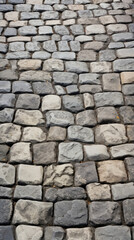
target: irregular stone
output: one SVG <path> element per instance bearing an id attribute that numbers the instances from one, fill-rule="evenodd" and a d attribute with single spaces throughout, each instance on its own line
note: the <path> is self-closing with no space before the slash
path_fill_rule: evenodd
<path id="1" fill-rule="evenodd" d="M 17 185 L 15 188 L 14 194 L 14 198 L 17 199 L 29 199 L 38 200 L 42 200 L 42 188 L 39 184 L 38 186 L 32 185 L 20 186 L 22 185 Z"/>
<path id="2" fill-rule="evenodd" d="M 20 60 L 18 61 L 18 65 L 20 70 L 35 70 L 40 68 L 41 66 L 41 60 L 27 59 L 29 60 Z"/>
<path id="3" fill-rule="evenodd" d="M 75 181 L 75 186 L 80 186 L 85 185 L 89 183 L 96 182 L 98 182 L 98 178 L 96 169 L 95 164 L 95 163 L 91 161 L 89 162 L 79 163 L 75 164 L 75 176 L 74 183 Z"/>
<path id="4" fill-rule="evenodd" d="M 106 201 L 100 202 L 102 201 L 97 201 L 89 204 L 89 223 L 90 223 L 96 226 L 102 224 L 100 225 L 111 224 L 121 224 L 121 209 L 119 203 L 115 202 Z"/>
<path id="5" fill-rule="evenodd" d="M 98 170 L 99 174 L 100 182 L 115 183 L 122 182 L 126 182 L 127 180 L 127 176 L 124 163 L 120 160 L 116 160 L 112 161 L 113 160 L 106 160 L 108 161 L 99 162 L 98 165 Z"/>
<path id="6" fill-rule="evenodd" d="M 48 134 L 47 141 L 64 141 L 66 137 L 66 129 L 61 127 L 55 127 L 57 126 L 53 127 L 50 127 L 49 130 Z"/>
<path id="7" fill-rule="evenodd" d="M 63 127 L 70 126 L 72 124 L 74 124 L 74 117 L 72 113 L 65 111 L 60 111 L 56 110 L 54 111 L 50 111 L 46 113 L 46 121 L 47 127 L 50 126 L 57 126 L 55 125 Z"/>
<path id="8" fill-rule="evenodd" d="M 29 165 L 20 164 L 18 167 L 17 175 L 17 179 L 18 183 L 31 184 L 37 185 L 42 183 L 43 172 L 43 168 L 41 166 L 37 166 Z"/>
<path id="9" fill-rule="evenodd" d="M 51 226 L 47 227 L 46 226 L 44 236 L 45 240 L 51 240 L 49 239 L 53 240 L 57 239 L 58 240 L 63 240 L 65 233 L 64 229 L 61 227 L 49 227 Z"/>
<path id="10" fill-rule="evenodd" d="M 21 134 L 21 127 L 17 125 L 10 123 L 3 123 L 5 124 L 1 124 L 0 127 L 0 143 L 14 143 L 20 140 Z"/>
<path id="11" fill-rule="evenodd" d="M 84 145 L 85 160 L 94 160 L 92 161 L 104 160 L 109 159 L 110 155 L 109 157 L 109 154 L 107 150 L 107 147 L 104 145 Z"/>
<path id="12" fill-rule="evenodd" d="M 10 222 L 11 217 L 12 213 L 12 207 L 13 209 L 12 205 L 12 201 L 7 199 L 0 199 L 0 224 L 9 224 Z"/>
<path id="13" fill-rule="evenodd" d="M 133 124 L 134 122 L 134 111 L 132 107 L 128 106 L 122 106 L 121 108 L 120 106 L 119 112 L 123 120 L 124 124 Z"/>
<path id="14" fill-rule="evenodd" d="M 87 62 L 91 61 L 95 61 L 96 59 L 96 53 L 94 51 L 90 50 L 82 50 L 78 53 L 77 60 L 80 61 L 89 61 Z"/>
<path id="15" fill-rule="evenodd" d="M 15 105 L 15 95 L 11 93 L 6 93 L 8 94 L 0 94 L 0 106 L 1 108 L 10 107 L 14 107 Z"/>
<path id="16" fill-rule="evenodd" d="M 70 26 L 70 29 L 73 35 L 77 36 L 78 35 L 83 35 L 84 33 L 84 29 L 82 25 L 78 24 L 73 24 L 75 25 Z"/>
<path id="17" fill-rule="evenodd" d="M 19 225 L 18 227 L 17 225 L 16 232 L 16 239 L 19 240 L 24 240 L 22 239 L 28 240 L 29 238 L 33 239 L 36 238 L 36 240 L 41 240 L 41 239 L 43 235 L 43 229 L 40 227 L 35 226 Z"/>
<path id="18" fill-rule="evenodd" d="M 87 64 L 83 62 L 69 61 L 65 63 L 65 65 L 67 72 L 81 73 L 85 72 L 89 72 L 89 70 Z"/>
<path id="19" fill-rule="evenodd" d="M 115 72 L 128 71 L 133 71 L 134 69 L 134 59 L 130 58 L 126 58 L 128 59 L 119 59 L 114 61 L 113 64 L 113 68 Z"/>
<path id="20" fill-rule="evenodd" d="M 110 62 L 106 62 L 104 61 L 102 62 L 94 62 L 90 63 L 91 72 L 100 73 L 112 72 L 112 67 Z"/>
<path id="21" fill-rule="evenodd" d="M 125 163 L 127 168 L 128 173 L 128 177 L 129 181 L 134 181 L 134 158 L 132 157 L 128 157 L 125 159 Z"/>
<path id="22" fill-rule="evenodd" d="M 107 200 L 111 199 L 111 197 L 110 186 L 107 184 L 93 183 L 91 183 L 87 185 L 86 188 L 88 196 L 91 200 L 91 201 L 98 200 Z"/>
<path id="23" fill-rule="evenodd" d="M 59 146 L 59 151 L 58 162 L 60 163 L 75 162 L 79 162 L 83 160 L 83 156 L 82 145 L 80 143 L 70 142 L 68 143 L 60 143 Z"/>
<path id="24" fill-rule="evenodd" d="M 89 227 L 85 227 L 87 228 L 68 228 L 67 231 L 67 240 L 75 240 L 75 239 L 79 240 L 83 239 L 84 240 L 92 240 L 93 232 L 92 234 L 92 229 Z"/>
<path id="25" fill-rule="evenodd" d="M 53 52 L 57 51 L 57 47 L 55 41 L 53 40 L 48 40 L 50 41 L 45 41 L 43 45 L 43 49 L 44 49 L 49 52 Z"/>
<path id="26" fill-rule="evenodd" d="M 97 123 L 95 114 L 94 110 L 87 110 L 85 111 L 79 112 L 76 116 L 76 124 L 81 125 L 87 127 L 91 126 L 95 126 Z"/>
<path id="27" fill-rule="evenodd" d="M 25 200 L 20 200 L 16 203 L 13 219 L 13 223 L 16 224 L 27 224 L 42 225 L 51 224 L 52 218 L 52 213 L 53 205 L 52 203 L 35 201 Z M 34 217 L 33 219 L 33 215 L 34 213 Z"/>
<path id="28" fill-rule="evenodd" d="M 49 59 L 45 61 L 44 60 L 43 69 L 45 71 L 53 71 L 51 72 L 56 71 L 64 71 L 64 64 L 62 60 L 56 59 Z"/>
<path id="29" fill-rule="evenodd" d="M 38 109 L 40 104 L 40 99 L 39 95 L 31 94 L 21 94 L 20 96 L 19 94 L 16 104 L 16 108 L 29 109 Z"/>
<path id="30" fill-rule="evenodd" d="M 11 226 L 0 226 L 0 240 L 14 240 L 13 229 L 13 227 Z"/>
<path id="31" fill-rule="evenodd" d="M 120 76 L 121 74 L 121 80 L 122 84 L 127 84 L 134 83 L 134 73 L 132 72 L 121 72 Z"/>
<path id="32" fill-rule="evenodd" d="M 7 156 L 9 149 L 10 148 L 6 145 L 0 145 L 0 162 L 6 162 L 7 160 Z"/>
<path id="33" fill-rule="evenodd" d="M 116 110 L 114 107 L 100 107 L 96 109 L 97 115 L 98 123 L 105 123 L 112 122 L 110 123 L 120 122 L 120 119 Z"/>
<path id="34" fill-rule="evenodd" d="M 54 25 L 54 29 L 55 33 L 56 33 L 63 36 L 66 35 L 70 34 L 69 33 L 68 28 L 62 25 L 63 26 L 57 26 L 59 25 L 55 26 Z"/>
<path id="35" fill-rule="evenodd" d="M 21 142 L 14 144 L 10 149 L 10 163 L 32 163 L 32 156 L 30 150 L 30 143 L 28 143 Z"/>
<path id="36" fill-rule="evenodd" d="M 16 113 L 14 122 L 18 124 L 27 125 L 33 125 L 31 126 L 39 125 L 44 123 L 44 119 L 42 113 L 40 111 L 36 110 L 28 110 L 18 109 Z"/>
<path id="37" fill-rule="evenodd" d="M 92 129 L 80 126 L 75 125 L 73 126 L 68 127 L 68 139 L 71 141 L 77 141 L 90 143 L 94 142 L 94 135 Z"/>
<path id="38" fill-rule="evenodd" d="M 95 102 L 97 107 L 110 106 L 119 106 L 124 104 L 123 96 L 122 93 L 116 92 L 104 92 L 102 93 L 96 93 L 94 96 Z"/>
<path id="39" fill-rule="evenodd" d="M 56 165 L 58 166 L 52 165 L 45 167 L 44 172 L 44 186 L 49 186 L 65 187 L 65 186 L 68 187 L 73 185 L 73 174 L 74 172 L 72 164 L 64 164 L 60 165 Z"/>
<path id="40" fill-rule="evenodd" d="M 0 163 L 0 184 L 4 186 L 9 186 L 14 184 L 15 180 L 15 167 L 9 164 L 5 163 Z"/>
<path id="41" fill-rule="evenodd" d="M 68 187 L 59 189 L 53 188 L 48 188 L 45 192 L 45 196 L 44 196 L 47 201 L 52 201 L 52 202 L 64 200 L 70 200 L 81 199 L 85 199 L 86 197 L 86 193 L 84 189 L 80 187 Z"/>
<path id="42" fill-rule="evenodd" d="M 87 213 L 86 202 L 83 200 L 75 200 L 71 201 L 64 201 L 58 202 L 55 204 L 54 213 L 54 225 L 61 225 L 67 227 L 79 226 L 83 226 L 87 225 Z M 75 210 L 75 215 L 74 213 Z"/>
<path id="43" fill-rule="evenodd" d="M 79 77 L 79 83 L 82 84 L 100 84 L 100 80 L 99 79 L 100 75 L 99 74 L 91 73 L 87 73 L 85 74 L 80 74 Z"/>
<path id="44" fill-rule="evenodd" d="M 36 164 L 41 164 L 45 165 L 54 163 L 55 161 L 56 163 L 56 144 L 55 142 L 51 142 L 49 143 L 40 143 L 36 144 L 33 146 L 34 162 Z"/>
<path id="45" fill-rule="evenodd" d="M 66 94 L 66 93 L 65 89 L 61 86 L 60 85 L 56 85 L 55 87 L 57 95 L 61 96 L 62 95 Z M 73 85 L 72 84 L 72 86 L 73 86 Z"/>
<path id="46" fill-rule="evenodd" d="M 128 183 L 124 184 L 116 184 L 111 186 L 112 190 L 113 199 L 116 200 L 120 200 L 128 198 L 133 198 L 134 196 L 134 184 L 132 183 Z"/>
<path id="47" fill-rule="evenodd" d="M 23 81 L 27 80 L 25 81 L 51 81 L 51 77 L 50 73 L 49 73 L 42 71 L 34 71 L 30 70 L 32 71 L 26 71 L 21 73 L 20 76 L 19 80 Z"/>
<path id="48" fill-rule="evenodd" d="M 88 93 L 84 93 L 83 95 L 84 105 L 86 109 L 94 107 L 94 100 L 92 95 Z"/>
<path id="49" fill-rule="evenodd" d="M 115 146 L 111 147 L 110 150 L 112 157 L 112 158 L 116 158 L 115 159 L 124 157 L 129 156 L 134 156 L 134 148 L 133 150 L 134 144 L 121 144 L 123 145 Z"/>
<path id="50" fill-rule="evenodd" d="M 101 24 L 92 24 L 94 25 L 87 26 L 86 29 L 86 35 L 95 34 L 101 34 L 105 33 L 105 29 L 103 25 Z"/>
<path id="51" fill-rule="evenodd" d="M 100 227 L 95 230 L 95 239 L 100 240 L 110 240 L 111 238 L 116 239 L 117 236 L 120 240 L 131 240 L 131 238 L 130 229 L 126 226 L 107 226 L 105 227 Z"/>
<path id="52" fill-rule="evenodd" d="M 13 70 L 7 69 L 0 72 L 0 79 L 3 80 L 18 80 L 18 76 L 16 72 Z"/>
<path id="53" fill-rule="evenodd" d="M 59 96 L 53 95 L 48 95 L 44 97 L 43 96 L 42 102 L 42 106 L 41 108 L 44 113 L 46 110 L 56 110 L 61 108 L 61 98 Z"/>
<path id="54" fill-rule="evenodd" d="M 128 200 L 124 200 L 123 203 L 123 210 L 125 222 L 127 225 L 133 225 L 134 223 L 134 199 L 126 199 Z"/>
<path id="55" fill-rule="evenodd" d="M 66 51 L 70 51 L 70 49 L 67 41 L 62 41 L 58 42 L 58 45 L 59 51 L 64 51 L 62 52 Z"/>
<path id="56" fill-rule="evenodd" d="M 46 135 L 41 128 L 33 127 L 26 127 L 23 129 L 23 133 L 22 138 L 21 140 L 25 142 L 42 142 L 46 140 Z"/>
<path id="57" fill-rule="evenodd" d="M 15 93 L 25 93 L 23 92 L 27 93 L 25 92 L 31 93 L 32 91 L 31 84 L 29 82 L 21 81 L 14 81 L 12 85 L 12 92 Z"/>
<path id="58" fill-rule="evenodd" d="M 95 134 L 96 140 L 97 143 L 101 143 L 107 145 L 107 146 L 111 145 L 115 145 L 127 142 L 126 132 L 125 127 L 123 124 L 105 124 L 103 125 L 97 126 L 95 130 Z"/>
<path id="59" fill-rule="evenodd" d="M 33 85 L 33 89 L 36 94 L 44 95 L 47 94 L 54 94 L 55 93 L 52 85 L 50 82 L 46 81 L 47 82 L 34 82 Z"/>
<path id="60" fill-rule="evenodd" d="M 8 108 L 4 108 L 4 109 L 0 111 L 0 122 L 3 123 L 7 123 L 5 122 L 10 123 L 11 123 L 13 119 L 14 111 L 13 109 Z"/>
<path id="61" fill-rule="evenodd" d="M 65 86 L 69 85 L 70 84 L 76 84 L 78 79 L 78 75 L 75 73 L 61 72 L 63 73 L 59 72 L 54 72 L 53 75 L 53 79 L 55 84 L 59 84 Z"/>

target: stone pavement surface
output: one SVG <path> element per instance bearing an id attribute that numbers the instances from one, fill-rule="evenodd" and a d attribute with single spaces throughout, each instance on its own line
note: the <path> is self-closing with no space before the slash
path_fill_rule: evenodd
<path id="1" fill-rule="evenodd" d="M 16 0 L 0 0 L 0 148 L 0 240 L 134 240 L 134 25 L 133 21 L 134 11 L 134 3 L 130 0 Z"/>

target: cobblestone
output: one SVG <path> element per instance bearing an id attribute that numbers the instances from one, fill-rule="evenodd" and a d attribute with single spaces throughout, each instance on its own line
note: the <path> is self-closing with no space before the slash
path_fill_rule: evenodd
<path id="1" fill-rule="evenodd" d="M 132 0 L 18 0 L 0 0 L 0 240 L 114 240 L 134 240 L 134 234 L 134 103 L 134 43 L 133 4 Z"/>

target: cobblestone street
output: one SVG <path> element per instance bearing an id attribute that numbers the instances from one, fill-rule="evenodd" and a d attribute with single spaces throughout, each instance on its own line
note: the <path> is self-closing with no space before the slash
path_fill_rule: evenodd
<path id="1" fill-rule="evenodd" d="M 0 0 L 0 240 L 134 240 L 134 25 L 133 21 L 134 13 L 134 0 Z"/>

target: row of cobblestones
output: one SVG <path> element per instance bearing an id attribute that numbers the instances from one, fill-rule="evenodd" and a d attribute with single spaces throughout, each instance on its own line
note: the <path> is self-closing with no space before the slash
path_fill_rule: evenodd
<path id="1" fill-rule="evenodd" d="M 134 25 L 133 21 L 134 11 L 134 3 L 130 0 L 13 0 L 0 0 L 0 240 L 134 240 Z"/>

